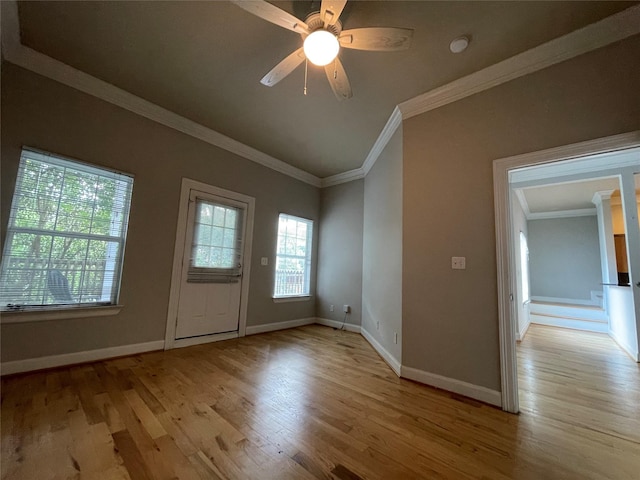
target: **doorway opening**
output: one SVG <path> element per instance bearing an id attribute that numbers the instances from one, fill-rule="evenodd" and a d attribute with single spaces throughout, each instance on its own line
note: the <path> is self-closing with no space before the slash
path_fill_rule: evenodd
<path id="1" fill-rule="evenodd" d="M 631 309 L 627 309 L 628 324 L 633 329 L 626 332 L 632 343 L 629 354 L 638 362 L 638 320 L 640 316 L 640 283 L 636 284 L 640 278 L 640 232 L 636 196 L 636 175 L 640 170 L 640 131 L 494 161 L 494 178 L 499 306 L 499 319 L 502 385 L 502 406 L 504 410 L 515 413 L 519 412 L 518 383 L 518 373 L 516 355 L 516 339 L 519 332 L 518 326 L 519 290 L 519 273 L 521 278 L 521 270 L 516 267 L 521 253 L 514 248 L 519 237 L 511 213 L 517 200 L 513 187 L 523 188 L 546 183 L 567 184 L 600 178 L 617 178 L 620 184 L 622 209 L 627 227 L 626 244 L 629 255 L 629 273 L 631 286 L 627 287 L 628 297 L 631 301 Z M 530 249 L 532 238 L 528 238 Z"/>

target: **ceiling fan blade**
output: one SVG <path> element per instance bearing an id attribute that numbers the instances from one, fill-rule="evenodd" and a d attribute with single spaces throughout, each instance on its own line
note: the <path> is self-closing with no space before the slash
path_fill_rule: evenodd
<path id="1" fill-rule="evenodd" d="M 344 68 L 338 57 L 336 57 L 335 62 L 332 62 L 324 67 L 329 82 L 334 93 L 339 100 L 344 100 L 352 97 L 352 92 L 350 84 Z"/>
<path id="2" fill-rule="evenodd" d="M 245 10 L 265 20 L 282 27 L 298 33 L 310 33 L 308 25 L 294 16 L 279 8 L 265 1 L 245 0 L 230 0 L 234 3 Z"/>
<path id="3" fill-rule="evenodd" d="M 395 51 L 409 48 L 413 34 L 413 29 L 387 27 L 373 27 L 369 28 L 361 28 L 346 30 L 342 31 L 339 37 L 341 47 L 361 50 L 380 51 Z"/>
<path id="4" fill-rule="evenodd" d="M 325 27 L 335 24 L 337 21 L 347 2 L 347 0 L 322 0 L 320 13 L 321 17 L 324 22 Z"/>
<path id="5" fill-rule="evenodd" d="M 262 78 L 260 82 L 264 85 L 271 87 L 287 76 L 304 61 L 305 55 L 302 47 L 292 53 L 275 66 L 275 67 Z"/>

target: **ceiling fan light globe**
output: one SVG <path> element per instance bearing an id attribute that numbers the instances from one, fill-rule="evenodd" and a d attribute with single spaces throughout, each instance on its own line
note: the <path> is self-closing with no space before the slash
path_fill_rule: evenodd
<path id="1" fill-rule="evenodd" d="M 305 39 L 303 47 L 305 55 L 310 62 L 318 66 L 324 66 L 332 62 L 338 54 L 340 47 L 338 40 L 334 34 L 326 30 L 316 30 Z"/>

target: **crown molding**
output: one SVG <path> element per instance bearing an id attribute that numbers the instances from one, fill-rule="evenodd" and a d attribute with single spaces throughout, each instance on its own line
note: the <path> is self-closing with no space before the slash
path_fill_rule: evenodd
<path id="1" fill-rule="evenodd" d="M 530 214 L 531 214 L 527 200 L 525 195 L 523 189 L 514 189 L 514 192 L 521 206 L 525 216 L 525 218 L 529 219 Z"/>
<path id="2" fill-rule="evenodd" d="M 20 43 L 17 7 L 15 2 L 4 2 L 2 27 L 3 27 L 2 49 L 5 59 L 11 63 L 137 114 L 151 120 L 247 159 L 278 172 L 319 188 L 321 183 L 320 178 L 211 129 L 141 98 L 126 91 L 25 46 Z"/>
<path id="3" fill-rule="evenodd" d="M 362 168 L 355 169 L 345 172 L 327 177 L 321 178 L 321 188 L 329 187 L 361 179 L 365 177 L 365 174 Z"/>
<path id="4" fill-rule="evenodd" d="M 396 106 L 388 120 L 365 160 L 361 168 L 365 176 L 369 172 L 388 143 L 397 129 L 402 124 L 402 115 L 400 109 Z"/>
<path id="5" fill-rule="evenodd" d="M 605 191 L 601 191 L 595 192 L 594 197 L 593 195 L 592 201 L 596 206 L 600 206 L 603 202 L 611 199 L 611 195 L 613 194 L 614 190 L 607 190 Z"/>
<path id="6" fill-rule="evenodd" d="M 596 216 L 598 211 L 594 208 L 588 208 L 586 209 L 579 209 L 558 211 L 542 212 L 536 212 L 528 214 L 527 220 L 555 219 L 560 218 L 584 217 L 587 216 Z"/>
<path id="7" fill-rule="evenodd" d="M 542 69 L 631 36 L 640 33 L 640 5 L 633 6 L 623 11 L 474 73 L 401 103 L 395 107 L 387 122 L 360 168 L 321 179 L 303 170 L 299 169 L 211 129 L 172 112 L 25 46 L 20 43 L 19 21 L 16 1 L 4 1 L 2 5 L 2 53 L 6 60 L 17 65 L 118 106 L 149 119 L 316 187 L 326 187 L 363 178 L 371 169 L 402 121 Z"/>
<path id="8" fill-rule="evenodd" d="M 640 4 L 625 10 L 500 62 L 406 101 L 399 105 L 404 120 L 437 108 L 556 64 L 631 36 L 640 33 Z"/>

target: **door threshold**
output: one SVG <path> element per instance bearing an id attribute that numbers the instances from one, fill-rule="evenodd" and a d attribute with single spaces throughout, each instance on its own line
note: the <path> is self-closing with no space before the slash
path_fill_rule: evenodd
<path id="1" fill-rule="evenodd" d="M 227 332 L 215 334 L 205 335 L 194 337 L 184 338 L 180 339 L 176 339 L 173 344 L 173 348 L 178 348 L 192 346 L 237 338 L 239 337 L 238 331 L 233 331 L 231 332 Z"/>

